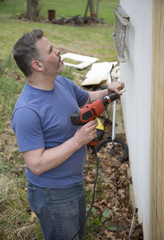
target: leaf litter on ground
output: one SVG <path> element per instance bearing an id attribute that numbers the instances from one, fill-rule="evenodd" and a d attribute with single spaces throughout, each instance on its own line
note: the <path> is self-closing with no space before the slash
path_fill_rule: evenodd
<path id="1" fill-rule="evenodd" d="M 139 224 L 137 214 L 135 220 L 135 225 L 133 226 L 133 230 L 129 236 L 130 231 L 133 217 L 134 210 L 129 200 L 129 187 L 131 183 L 132 185 L 132 180 L 128 173 L 129 165 L 128 159 L 123 163 L 119 162 L 120 157 L 124 154 L 124 150 L 120 148 L 117 156 L 111 156 L 108 150 L 110 146 L 108 144 L 101 147 L 98 153 L 99 163 L 99 174 L 97 183 L 96 188 L 96 195 L 95 200 L 93 205 L 94 211 L 91 213 L 87 222 L 88 227 L 87 227 L 85 239 L 99 240 L 103 239 L 104 240 L 110 239 L 111 240 L 127 240 L 125 239 L 134 240 L 143 240 L 143 235 L 142 224 Z M 92 152 L 88 146 L 87 153 L 87 159 L 85 167 L 85 182 L 86 192 L 93 193 L 93 186 L 96 174 L 96 161 L 95 156 Z M 109 122 L 105 125 L 105 130 L 103 140 L 111 133 L 111 123 Z M 120 134 L 116 137 L 126 142 L 125 134 Z M 94 233 L 91 234 L 91 229 L 92 228 Z M 92 235 L 92 239 L 88 237 Z M 90 196 L 91 199 L 91 193 Z"/>

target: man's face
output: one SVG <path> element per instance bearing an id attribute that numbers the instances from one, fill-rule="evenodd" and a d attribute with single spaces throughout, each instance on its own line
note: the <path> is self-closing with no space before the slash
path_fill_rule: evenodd
<path id="1" fill-rule="evenodd" d="M 47 38 L 43 37 L 41 39 L 37 41 L 36 46 L 39 52 L 40 56 L 41 59 L 40 59 L 43 64 L 44 68 L 44 73 L 47 75 L 57 75 L 62 73 L 65 67 L 62 60 L 61 59 L 60 54 L 60 50 L 54 48 L 52 44 Z"/>

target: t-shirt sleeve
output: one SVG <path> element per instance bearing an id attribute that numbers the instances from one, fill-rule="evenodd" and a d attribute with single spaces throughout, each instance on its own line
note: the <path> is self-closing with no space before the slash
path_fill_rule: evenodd
<path id="1" fill-rule="evenodd" d="M 82 107 L 87 101 L 89 96 L 87 91 L 86 91 L 78 86 L 73 82 L 71 80 L 67 79 L 71 85 L 73 90 L 78 103 L 79 107 Z"/>
<path id="2" fill-rule="evenodd" d="M 76 85 L 74 85 L 74 89 L 76 96 L 76 97 L 79 107 L 82 107 L 87 101 L 89 96 L 87 91 L 86 91 L 82 89 Z"/>
<path id="3" fill-rule="evenodd" d="M 41 123 L 40 119 L 36 112 L 31 109 L 27 108 L 18 108 L 14 113 L 12 117 L 12 127 L 16 135 L 18 147 L 20 152 L 29 151 L 42 148 L 45 147 L 44 139 L 42 130 Z"/>

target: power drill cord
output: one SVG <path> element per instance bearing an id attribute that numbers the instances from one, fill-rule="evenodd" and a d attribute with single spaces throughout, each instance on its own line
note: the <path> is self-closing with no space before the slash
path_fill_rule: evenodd
<path id="1" fill-rule="evenodd" d="M 96 186 L 98 177 L 99 169 L 99 159 L 97 155 L 97 153 L 101 147 L 107 143 L 107 142 L 111 142 L 112 140 L 112 138 L 111 137 L 107 137 L 107 139 L 98 144 L 96 147 L 91 146 L 91 148 L 94 154 L 95 154 L 96 162 L 96 174 L 94 183 L 93 192 L 92 201 L 86 217 L 85 221 L 84 225 L 85 224 L 91 212 L 93 205 L 95 197 L 96 190 Z M 121 144 L 124 150 L 124 154 L 120 161 L 122 163 L 126 161 L 127 160 L 128 152 L 128 147 L 126 143 L 119 139 L 115 139 L 114 142 Z M 74 240 L 75 238 L 79 233 L 82 227 L 83 226 L 81 226 L 77 233 L 74 236 L 71 240 Z"/>
<path id="2" fill-rule="evenodd" d="M 93 192 L 92 201 L 86 217 L 85 221 L 84 225 L 85 224 L 91 212 L 93 205 L 95 197 L 96 190 L 96 186 L 98 177 L 99 167 L 99 159 L 97 155 L 97 151 L 95 146 L 94 149 L 92 148 L 93 153 L 95 154 L 96 160 L 96 174 L 94 183 Z M 77 235 L 78 235 L 80 231 L 83 226 L 83 224 L 78 231 L 73 237 L 71 240 L 74 240 Z"/>
<path id="3" fill-rule="evenodd" d="M 92 150 L 92 151 L 95 155 L 96 161 L 96 174 L 94 183 L 93 192 L 92 201 L 86 217 L 85 221 L 84 225 L 85 224 L 91 212 L 93 205 L 95 197 L 96 190 L 96 186 L 98 177 L 99 169 L 99 159 L 97 155 L 97 153 L 102 146 L 109 142 L 112 142 L 112 138 L 108 136 L 107 139 L 106 139 L 100 143 L 95 147 L 94 146 L 90 146 Z M 124 149 L 124 154 L 120 161 L 122 163 L 123 163 L 127 160 L 128 154 L 128 148 L 127 144 L 123 141 L 119 139 L 114 139 L 114 142 L 119 143 L 121 146 L 122 144 L 123 151 Z M 74 240 L 77 235 L 78 235 L 80 231 L 83 226 L 83 224 L 78 231 L 71 240 Z"/>

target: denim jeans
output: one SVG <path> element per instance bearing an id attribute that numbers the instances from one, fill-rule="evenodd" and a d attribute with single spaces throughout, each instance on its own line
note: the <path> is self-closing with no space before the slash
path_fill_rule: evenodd
<path id="1" fill-rule="evenodd" d="M 36 213 L 36 214 L 39 219 L 44 236 L 44 240 L 71 240 L 80 228 L 79 234 L 73 240 L 82 240 L 85 232 L 86 205 L 85 198 L 85 191 L 83 185 L 79 185 L 71 188 L 65 189 L 50 189 L 39 187 L 28 182 L 28 187 L 27 196 L 30 206 L 31 210 Z"/>

